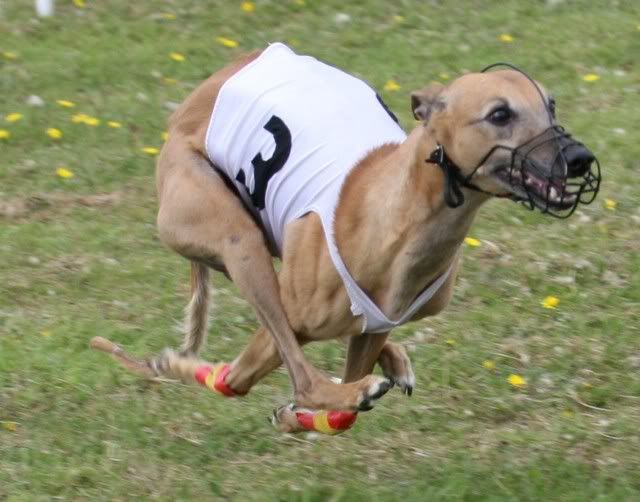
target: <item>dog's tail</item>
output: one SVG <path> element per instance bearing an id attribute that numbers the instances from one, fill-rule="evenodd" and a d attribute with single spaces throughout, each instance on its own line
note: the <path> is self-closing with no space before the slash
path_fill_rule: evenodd
<path id="1" fill-rule="evenodd" d="M 206 339 L 208 329 L 210 289 L 209 284 L 209 268 L 205 265 L 191 260 L 191 299 L 186 308 L 185 323 L 185 336 L 181 351 L 185 355 L 197 355 L 202 347 Z"/>
<path id="2" fill-rule="evenodd" d="M 191 261 L 191 289 L 192 297 L 186 309 L 185 324 L 185 336 L 181 353 L 177 353 L 167 348 L 157 356 L 142 360 L 137 359 L 125 353 L 123 349 L 109 340 L 101 337 L 94 337 L 89 345 L 94 349 L 109 353 L 126 368 L 139 375 L 152 380 L 176 379 L 186 382 L 196 381 L 207 386 L 207 376 L 214 371 L 214 378 L 209 380 L 213 381 L 214 390 L 224 393 L 226 388 L 217 382 L 217 375 L 225 365 L 215 365 L 199 360 L 197 356 L 205 340 L 208 331 L 209 289 L 209 271 L 206 265 Z"/>

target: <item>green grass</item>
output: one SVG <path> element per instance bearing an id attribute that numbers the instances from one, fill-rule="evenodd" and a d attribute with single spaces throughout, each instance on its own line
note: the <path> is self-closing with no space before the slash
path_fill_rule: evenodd
<path id="1" fill-rule="evenodd" d="M 84 10 L 59 0 L 56 18 L 34 21 L 30 1 L 0 4 L 0 127 L 12 134 L 0 146 L 0 500 L 74 499 L 88 500 L 232 498 L 240 500 L 635 500 L 640 498 L 640 205 L 637 117 L 640 106 L 640 8 L 636 2 L 565 1 L 531 2 L 315 1 L 257 0 L 254 13 L 243 13 L 238 1 L 88 1 Z M 246 399 L 227 401 L 194 387 L 149 385 L 124 372 L 104 356 L 87 350 L 88 339 L 97 334 L 112 338 L 141 356 L 179 343 L 178 323 L 188 294 L 188 263 L 161 246 L 156 235 L 153 159 L 140 151 L 145 146 L 160 147 L 169 103 L 180 102 L 203 78 L 241 53 L 279 39 L 364 78 L 379 89 L 391 78 L 402 88 L 382 95 L 407 128 L 412 127 L 408 96 L 411 89 L 503 59 L 519 64 L 554 92 L 561 121 L 600 156 L 605 177 L 598 201 L 567 221 L 555 221 L 502 201 L 490 202 L 482 211 L 471 233 L 484 245 L 466 249 L 465 267 L 452 305 L 439 317 L 399 329 L 394 337 L 409 347 L 419 384 L 411 400 L 392 390 L 371 413 L 361 415 L 353 430 L 337 438 L 280 435 L 266 422 L 272 408 L 291 399 L 286 373 L 279 371 L 262 381 Z M 216 276 L 215 313 L 205 358 L 229 360 L 239 352 L 257 324 L 252 312 L 225 280 Z M 329 342 L 306 350 L 317 365 L 337 375 L 344 360 L 343 346 Z M 100 117 L 99 127 L 70 122 L 74 112 Z M 522 375 L 529 385 L 514 390 L 506 381 L 511 372 Z M 541 300 L 549 294 L 561 299 L 557 310 L 542 309 Z M 238 40 L 240 45 L 232 50 L 215 42 L 218 35 Z M 45 107 L 29 107 L 24 100 L 32 93 L 43 98 Z M 54 175 L 57 167 L 66 166 L 76 176 L 65 180 Z M 64 131 L 58 142 L 44 134 L 50 126 Z M 2 117 L 15 111 L 24 119 L 9 124 Z M 174 50 L 187 56 L 182 64 L 167 57 Z M 57 106 L 56 99 L 73 100 L 73 110 Z M 101 206 L 87 195 L 111 194 Z M 497 40 L 501 32 L 514 36 L 512 44 Z M 349 14 L 350 22 L 336 23 L 337 12 Z M 106 127 L 107 119 L 122 122 L 120 130 Z M 589 72 L 601 76 L 595 83 L 582 81 Z M 616 201 L 616 210 L 605 209 L 606 198 Z M 494 371 L 483 368 L 485 359 L 496 362 Z M 175 13 L 175 20 L 162 19 L 160 13 Z"/>

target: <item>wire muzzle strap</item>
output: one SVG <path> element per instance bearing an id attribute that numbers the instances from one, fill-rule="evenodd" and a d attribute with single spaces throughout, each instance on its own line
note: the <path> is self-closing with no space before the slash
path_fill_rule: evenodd
<path id="1" fill-rule="evenodd" d="M 438 144 L 438 147 L 434 150 L 426 161 L 428 163 L 435 163 L 441 168 L 445 177 L 444 198 L 447 205 L 452 208 L 456 208 L 460 206 L 464 203 L 464 195 L 460 188 L 459 179 L 461 176 L 459 169 L 446 157 L 442 146 Z"/>

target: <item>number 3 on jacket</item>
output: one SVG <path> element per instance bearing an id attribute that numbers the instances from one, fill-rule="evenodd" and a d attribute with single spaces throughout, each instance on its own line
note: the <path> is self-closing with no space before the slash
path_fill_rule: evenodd
<path id="1" fill-rule="evenodd" d="M 265 196 L 269 180 L 275 174 L 284 166 L 289 157 L 291 150 L 291 134 L 289 129 L 283 121 L 274 114 L 266 124 L 264 128 L 273 135 L 275 143 L 275 149 L 273 155 L 267 160 L 263 159 L 260 152 L 252 159 L 252 163 L 254 170 L 254 191 L 250 192 L 249 188 L 246 185 L 246 176 L 244 170 L 240 169 L 235 179 L 245 186 L 254 206 L 259 210 L 265 209 Z"/>

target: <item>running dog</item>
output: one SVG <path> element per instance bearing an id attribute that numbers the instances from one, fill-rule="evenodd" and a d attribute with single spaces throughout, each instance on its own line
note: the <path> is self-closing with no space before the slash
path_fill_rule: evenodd
<path id="1" fill-rule="evenodd" d="M 293 387 L 293 404 L 277 409 L 272 422 L 283 431 L 314 429 L 324 432 L 347 429 L 358 411 L 367 410 L 395 384 L 409 396 L 416 381 L 404 348 L 387 340 L 393 327 L 439 313 L 449 303 L 460 267 L 461 245 L 481 205 L 493 197 L 507 198 L 554 216 L 565 217 L 594 199 L 600 184 L 600 166 L 592 153 L 555 122 L 555 101 L 540 84 L 510 64 L 465 75 L 446 86 L 434 84 L 411 94 L 411 107 L 418 124 L 407 136 L 389 109 L 366 83 L 312 57 L 299 55 L 278 42 L 247 55 L 212 75 L 186 99 L 169 120 L 169 137 L 158 158 L 156 174 L 159 209 L 157 220 L 161 241 L 191 262 L 192 296 L 186 313 L 186 336 L 181 351 L 166 350 L 156 357 L 141 361 L 128 357 L 120 348 L 100 337 L 91 341 L 94 348 L 111 352 L 128 368 L 149 378 L 166 377 L 199 382 L 227 396 L 246 394 L 262 378 L 284 363 Z M 230 364 L 208 364 L 197 358 L 208 333 L 209 269 L 226 273 L 254 309 L 260 326 L 244 351 Z M 348 339 L 348 355 L 341 384 L 310 365 L 301 348 L 304 343 L 337 338 Z M 272 257 L 282 259 L 280 273 L 274 271 Z M 384 376 L 371 375 L 377 362 Z"/>

